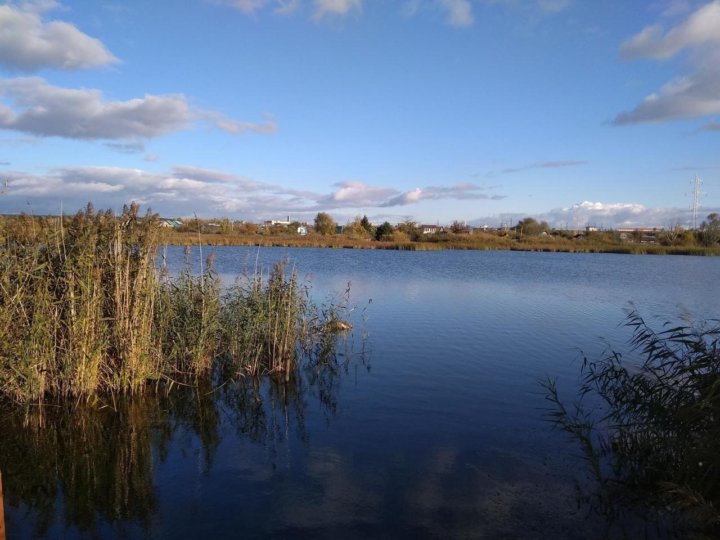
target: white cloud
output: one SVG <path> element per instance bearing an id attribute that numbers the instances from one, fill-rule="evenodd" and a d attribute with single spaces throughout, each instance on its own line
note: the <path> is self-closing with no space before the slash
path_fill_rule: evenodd
<path id="1" fill-rule="evenodd" d="M 12 70 L 32 71 L 44 68 L 50 68 L 67 70 L 84 69 L 118 63 L 118 59 L 110 53 L 100 41 L 85 34 L 69 23 L 60 21 L 44 22 L 41 13 L 57 6 L 55 2 L 14 4 L 0 5 L 0 65 Z"/>
<path id="2" fill-rule="evenodd" d="M 9 180 L 7 193 L 0 201 L 3 211 L 18 211 L 17 205 L 31 202 L 38 211 L 47 212 L 57 211 L 57 206 L 62 200 L 66 208 L 81 207 L 91 198 L 97 207 L 119 207 L 130 201 L 138 201 L 168 215 L 190 215 L 194 213 L 210 216 L 240 213 L 246 220 L 280 214 L 311 215 L 319 211 L 380 208 L 410 205 L 424 200 L 457 199 L 499 199 L 483 192 L 482 187 L 467 183 L 450 186 L 432 186 L 403 193 L 390 187 L 372 186 L 356 181 L 346 181 L 335 184 L 332 192 L 325 194 L 260 182 L 231 173 L 192 166 L 176 166 L 166 172 L 151 172 L 143 170 L 114 167 L 78 166 L 58 168 L 43 175 L 28 174 L 17 171 L 2 175 Z"/>
<path id="3" fill-rule="evenodd" d="M 55 136 L 75 139 L 94 140 L 132 140 L 125 144 L 125 151 L 130 150 L 129 143 L 137 146 L 136 150 L 141 152 L 138 139 L 147 139 L 188 128 L 195 120 L 208 120 L 218 128 L 230 133 L 273 133 L 277 129 L 275 120 L 270 117 L 263 123 L 238 122 L 214 111 L 192 110 L 185 95 L 150 95 L 124 101 L 110 101 L 105 99 L 99 90 L 62 88 L 48 84 L 44 79 L 36 77 L 24 77 L 0 80 L 0 129 L 12 130 L 39 136 Z M 123 150 L 121 146 L 115 145 L 116 149 Z"/>
<path id="4" fill-rule="evenodd" d="M 690 211 L 686 209 L 668 208 L 649 208 L 637 203 L 608 203 L 584 201 L 565 208 L 554 209 L 540 217 L 555 226 L 582 227 L 589 225 L 607 228 L 630 227 L 669 227 L 679 224 L 687 224 Z"/>
<path id="5" fill-rule="evenodd" d="M 60 88 L 49 84 L 41 78 L 28 77 L 0 81 L 0 97 L 12 102 L 12 108 L 5 107 L 0 113 L 0 128 L 13 130 L 40 136 L 55 136 L 80 139 L 111 139 L 150 138 L 182 129 L 188 125 L 193 118 L 185 96 L 179 95 L 154 96 L 150 95 L 126 101 L 106 101 L 98 90 Z"/>
<path id="6" fill-rule="evenodd" d="M 621 52 L 624 57 L 629 59 L 642 58 L 665 59 L 672 57 L 685 48 L 706 44 L 720 44 L 720 0 L 715 0 L 698 9 L 685 20 L 665 33 L 660 25 L 653 25 L 647 27 L 621 45 Z"/>
<path id="7" fill-rule="evenodd" d="M 482 187 L 471 183 L 461 183 L 451 186 L 429 186 L 425 188 L 416 188 L 410 191 L 398 194 L 379 206 L 384 207 L 402 206 L 419 202 L 423 200 L 441 200 L 445 199 L 464 200 L 500 200 L 506 197 L 501 195 L 490 195 L 486 193 Z"/>
<path id="8" fill-rule="evenodd" d="M 697 9 L 683 20 L 666 32 L 660 25 L 649 26 L 621 45 L 621 55 L 627 59 L 646 58 L 661 60 L 673 57 L 686 49 L 691 53 L 688 61 L 689 73 L 668 82 L 657 91 L 646 96 L 634 109 L 618 114 L 613 123 L 617 125 L 651 122 L 658 122 L 720 114 L 720 0 L 713 1 Z"/>
<path id="9" fill-rule="evenodd" d="M 345 181 L 334 184 L 339 189 L 326 198 L 321 202 L 338 207 L 350 206 L 354 207 L 375 206 L 385 202 L 391 196 L 395 195 L 397 191 L 391 188 L 373 187 L 361 182 L 353 181 Z"/>
<path id="10" fill-rule="evenodd" d="M 439 0 L 440 5 L 447 12 L 447 16 L 446 20 L 448 24 L 457 27 L 467 27 L 473 25 L 474 19 L 472 8 L 469 0 Z"/>
<path id="11" fill-rule="evenodd" d="M 318 20 L 329 17 L 340 16 L 346 15 L 353 11 L 357 11 L 358 12 L 362 10 L 362 0 L 313 0 L 314 10 L 314 18 Z"/>
<path id="12" fill-rule="evenodd" d="M 604 228 L 637 227 L 647 227 L 668 228 L 677 225 L 688 226 L 691 220 L 691 210 L 687 208 L 650 208 L 638 203 L 627 203 L 623 202 L 611 203 L 584 201 L 564 208 L 558 208 L 542 213 L 531 215 L 537 219 L 547 221 L 552 227 L 575 229 L 583 228 L 587 226 L 595 226 Z M 497 225 L 520 219 L 529 215 L 516 213 L 499 216 L 488 216 L 471 221 L 474 225 L 486 224 Z M 712 208 L 702 210 L 706 214 L 712 212 Z"/>
<path id="13" fill-rule="evenodd" d="M 648 122 L 658 122 L 679 119 L 701 117 L 720 113 L 720 71 L 704 70 L 698 73 L 674 80 L 664 85 L 657 93 L 653 93 L 644 98 L 633 110 L 621 113 L 615 118 L 614 123 L 620 125 Z"/>

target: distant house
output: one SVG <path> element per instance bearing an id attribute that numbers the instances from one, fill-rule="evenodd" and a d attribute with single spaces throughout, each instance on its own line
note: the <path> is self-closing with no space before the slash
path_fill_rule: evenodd
<path id="1" fill-rule="evenodd" d="M 287 220 L 271 220 L 265 221 L 265 225 L 272 226 L 276 225 L 287 226 L 291 224 L 290 218 L 291 217 L 287 216 Z"/>
<path id="2" fill-rule="evenodd" d="M 308 230 L 307 227 L 300 225 L 297 229 L 297 234 L 301 236 L 305 236 L 308 234 Z"/>
<path id="3" fill-rule="evenodd" d="M 619 228 L 615 229 L 621 240 L 638 241 L 641 243 L 656 243 L 658 233 L 663 232 L 663 228 L 640 227 L 636 228 Z"/>
<path id="4" fill-rule="evenodd" d="M 179 229 L 183 224 L 181 220 L 179 219 L 173 219 L 161 218 L 160 222 L 160 226 L 164 228 L 168 228 Z"/>
<path id="5" fill-rule="evenodd" d="M 439 232 L 442 232 L 442 228 L 440 226 L 436 225 L 421 225 L 422 233 L 423 234 L 435 234 Z"/>

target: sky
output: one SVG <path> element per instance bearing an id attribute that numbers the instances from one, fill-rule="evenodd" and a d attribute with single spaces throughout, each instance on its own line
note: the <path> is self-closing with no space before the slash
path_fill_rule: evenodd
<path id="1" fill-rule="evenodd" d="M 271 219 L 311 220 L 319 211 L 329 212 L 340 224 L 365 214 L 374 222 L 452 223 L 498 226 L 530 215 L 559 227 L 688 226 L 692 218 L 693 178 L 701 178 L 699 219 L 720 210 L 720 0 L 597 1 L 585 0 L 201 0 L 173 1 L 31 0 L 0 3 L 0 213 L 73 213 L 91 200 L 96 208 L 119 208 L 133 200 L 166 217 L 224 217 L 252 221 Z"/>

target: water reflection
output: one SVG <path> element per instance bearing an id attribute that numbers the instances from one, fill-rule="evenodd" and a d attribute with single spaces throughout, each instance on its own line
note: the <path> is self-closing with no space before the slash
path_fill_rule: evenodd
<path id="1" fill-rule="evenodd" d="M 199 449 L 199 463 L 204 475 L 208 473 L 223 437 L 231 434 L 266 448 L 270 457 L 291 434 L 306 442 L 305 418 L 308 407 L 319 408 L 329 420 L 335 413 L 340 379 L 349 371 L 350 357 L 325 353 L 305 363 L 301 370 L 287 383 L 248 378 L 238 380 L 224 379 L 221 373 L 195 387 L 184 386 L 167 391 L 149 391 L 145 396 L 108 398 L 106 402 L 55 404 L 21 410 L 10 408 L 0 408 L 0 466 L 2 470 L 9 537 L 73 535 L 105 536 L 109 530 L 144 537 L 150 532 L 159 503 L 155 474 L 157 466 L 164 463 L 173 452 L 192 453 Z M 356 361 L 364 366 L 365 359 Z"/>

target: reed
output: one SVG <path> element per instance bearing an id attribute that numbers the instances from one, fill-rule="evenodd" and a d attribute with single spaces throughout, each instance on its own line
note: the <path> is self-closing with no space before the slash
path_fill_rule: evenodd
<path id="1" fill-rule="evenodd" d="M 171 279 L 164 269 L 162 273 L 162 283 L 159 293 L 155 321 L 155 327 L 161 350 L 165 373 L 176 373 L 197 377 L 208 374 L 219 346 L 220 330 L 220 282 L 214 271 L 212 257 L 208 258 L 205 269 L 197 276 L 193 274 L 190 250 L 186 249 L 186 262 L 176 278 Z"/>
<path id="2" fill-rule="evenodd" d="M 323 335 L 337 331 L 325 325 L 329 311 L 318 309 L 309 299 L 308 287 L 299 283 L 296 271 L 287 272 L 285 263 L 274 266 L 266 275 L 261 271 L 243 277 L 224 293 L 210 257 L 197 275 L 193 272 L 189 251 L 186 264 L 175 277 L 157 265 L 159 230 L 158 217 L 150 213 L 140 217 L 138 205 L 130 205 L 117 217 L 111 211 L 96 213 L 90 204 L 87 209 L 70 218 L 43 219 L 26 216 L 2 221 L 0 256 L 0 396 L 22 403 L 43 401 L 47 397 L 82 399 L 103 392 L 142 393 L 150 384 L 183 382 L 196 385 L 201 377 L 209 378 L 220 360 L 237 375 L 269 375 L 286 382 L 295 375 L 301 359 Z"/>
<path id="3" fill-rule="evenodd" d="M 4 223 L 0 268 L 0 392 L 17 401 L 41 401 L 45 394 L 73 397 L 91 394 L 101 388 L 132 391 L 140 390 L 145 379 L 156 369 L 157 354 L 151 337 L 153 308 L 158 286 L 154 265 L 157 235 L 156 216 L 139 217 L 137 204 L 127 207 L 116 217 L 110 212 L 95 213 L 89 204 L 87 209 L 71 218 L 37 219 L 26 216 Z"/>
<path id="4" fill-rule="evenodd" d="M 298 356 L 304 345 L 311 338 L 314 328 L 310 320 L 311 305 L 308 300 L 308 291 L 299 284 L 297 274 L 294 269 L 287 273 L 285 261 L 273 266 L 266 279 L 261 270 L 241 277 L 227 292 L 224 299 L 223 320 L 223 354 L 239 372 L 253 375 L 268 374 L 289 380 L 297 365 Z"/>
<path id="5" fill-rule="evenodd" d="M 612 515 L 628 509 L 654 514 L 658 520 L 669 514 L 675 521 L 680 537 L 716 538 L 720 530 L 720 321 L 712 321 L 705 324 L 668 326 L 660 332 L 652 330 L 637 313 L 632 312 L 625 323 L 634 330 L 632 345 L 639 353 L 641 361 L 637 363 L 625 361 L 620 353 L 612 352 L 599 360 L 583 362 L 579 399 L 572 405 L 566 405 L 560 398 L 555 381 L 546 381 L 547 398 L 551 403 L 550 420 L 579 443 L 598 487 L 595 500 L 599 510 Z"/>

